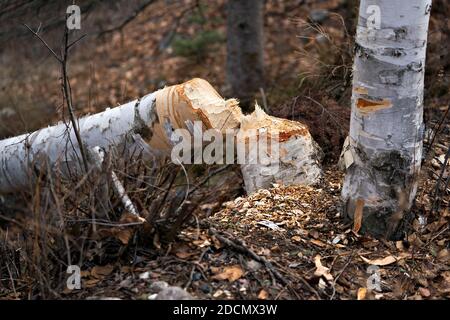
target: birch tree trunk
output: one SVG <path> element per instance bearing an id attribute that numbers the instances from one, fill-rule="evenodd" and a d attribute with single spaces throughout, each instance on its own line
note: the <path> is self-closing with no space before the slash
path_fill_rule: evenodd
<path id="1" fill-rule="evenodd" d="M 64 176 L 79 175 L 83 172 L 80 166 L 80 150 L 72 125 L 60 122 L 58 125 L 48 127 L 29 134 L 25 134 L 0 141 L 0 192 L 10 192 L 28 186 L 33 174 L 46 169 L 47 164 L 51 165 L 53 170 L 59 170 Z M 137 100 L 113 109 L 108 109 L 103 112 L 83 118 L 79 120 L 79 130 L 87 149 L 97 146 L 109 150 L 111 146 L 124 146 L 126 142 L 132 143 L 134 132 L 137 140 L 140 131 L 145 129 L 144 124 L 154 121 L 154 105 L 155 97 L 153 93 L 141 99 L 139 105 Z"/>
<path id="2" fill-rule="evenodd" d="M 200 123 L 202 132 L 212 128 L 224 137 L 228 132 L 238 133 L 241 128 L 243 132 L 250 132 L 253 136 L 243 135 L 246 142 L 250 137 L 262 142 L 262 131 L 278 138 L 280 158 L 273 163 L 250 163 L 241 165 L 246 188 L 249 193 L 259 188 L 268 188 L 272 182 L 291 184 L 296 183 L 313 184 L 321 177 L 320 158 L 321 151 L 312 138 L 306 126 L 298 122 L 290 121 L 269 116 L 259 109 L 252 115 L 244 116 L 235 99 L 224 100 L 207 81 L 200 79 L 193 79 L 185 83 L 168 87 L 113 109 L 107 109 L 100 113 L 84 117 L 79 120 L 80 135 L 86 149 L 91 150 L 98 147 L 116 157 L 126 157 L 139 156 L 148 161 L 153 161 L 153 166 L 158 166 L 158 162 L 172 155 L 173 148 L 178 142 L 176 133 L 183 132 L 182 138 L 191 141 L 194 135 L 194 149 L 196 124 Z M 36 174 L 50 167 L 52 172 L 59 171 L 63 177 L 78 176 L 85 172 L 80 165 L 81 156 L 73 128 L 69 124 L 61 123 L 38 131 L 0 141 L 0 193 L 15 191 L 28 186 Z M 200 164 L 203 158 L 203 150 L 209 147 L 199 143 Z M 96 158 L 92 158 L 92 163 L 97 164 Z M 232 140 L 239 140 L 236 134 Z"/>
<path id="3" fill-rule="evenodd" d="M 418 173 L 420 169 L 422 154 L 423 126 L 423 97 L 425 58 L 429 17 L 431 8 L 431 0 L 361 0 L 360 5 L 353 76 L 352 111 L 349 137 L 343 153 L 347 171 L 342 192 L 342 196 L 345 203 L 344 214 L 356 221 L 362 218 L 362 231 L 367 232 L 377 237 L 393 238 L 397 234 L 399 223 L 411 207 L 416 193 Z"/>
<path id="4" fill-rule="evenodd" d="M 254 96 L 264 84 L 264 67 L 263 56 L 264 52 L 263 33 L 263 18 L 264 0 L 228 0 L 227 7 L 227 66 L 226 70 L 227 80 L 231 88 L 231 95 L 239 99 L 244 110 L 248 112 Z"/>
<path id="5" fill-rule="evenodd" d="M 169 87 L 112 109 L 108 108 L 100 113 L 78 119 L 80 134 L 87 150 L 98 147 L 116 156 L 125 157 L 133 155 L 141 155 L 146 161 L 153 161 L 155 165 L 170 154 L 173 143 L 171 136 L 174 129 L 186 128 L 189 121 L 199 121 L 204 122 L 206 126 L 216 125 L 224 130 L 238 126 L 241 113 L 236 101 L 232 99 L 225 101 L 206 81 L 199 79 L 194 79 L 182 85 Z M 60 171 L 63 177 L 77 176 L 83 173 L 80 163 L 81 156 L 73 128 L 70 124 L 61 123 L 29 134 L 25 134 L 0 141 L 0 193 L 13 191 L 28 186 L 34 174 L 47 169 L 49 164 L 53 171 Z M 214 114 L 209 114 L 209 110 L 213 110 Z"/>

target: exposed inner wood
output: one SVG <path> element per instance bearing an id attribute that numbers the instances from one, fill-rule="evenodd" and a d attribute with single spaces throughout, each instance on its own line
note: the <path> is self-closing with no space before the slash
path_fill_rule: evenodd
<path id="1" fill-rule="evenodd" d="M 356 104 L 359 111 L 363 113 L 367 113 L 376 111 L 384 109 L 391 108 L 392 104 L 390 100 L 388 99 L 384 99 L 379 101 L 362 98 L 358 98 Z"/>
<path id="2" fill-rule="evenodd" d="M 184 139 L 192 139 L 192 125 L 194 121 L 201 121 L 203 130 L 214 128 L 224 135 L 230 128 L 236 143 L 244 143 L 246 151 L 254 150 L 255 146 L 250 147 L 250 141 L 256 142 L 259 150 L 259 142 L 268 144 L 265 151 L 270 158 L 278 158 L 271 164 L 254 163 L 241 165 L 246 191 L 250 193 L 260 188 L 268 188 L 274 182 L 290 185 L 295 184 L 315 184 L 321 175 L 320 160 L 321 150 L 313 140 L 306 125 L 299 122 L 278 118 L 268 115 L 257 105 L 254 112 L 249 115 L 244 115 L 235 99 L 224 100 L 207 81 L 196 78 L 185 83 L 165 88 L 156 93 L 156 108 L 159 120 L 153 127 L 154 134 L 149 143 L 151 147 L 170 152 L 172 145 L 170 139 L 171 129 L 186 129 Z M 278 150 L 274 149 L 273 142 L 278 142 Z"/>
<path id="3" fill-rule="evenodd" d="M 142 98 L 114 108 L 108 109 L 100 113 L 80 118 L 80 135 L 88 148 L 100 147 L 107 152 L 113 149 L 125 148 L 130 155 L 142 153 L 145 158 L 154 160 L 168 158 L 177 142 L 181 133 L 183 139 L 191 141 L 198 127 L 197 122 L 201 122 L 201 128 L 203 132 L 209 129 L 215 129 L 223 135 L 231 133 L 239 143 L 239 133 L 256 139 L 257 144 L 267 143 L 267 139 L 272 139 L 267 152 L 276 158 L 277 164 L 252 164 L 245 169 L 241 165 L 241 170 L 247 171 L 243 181 L 249 186 L 248 179 L 253 179 L 252 186 L 248 191 L 270 186 L 271 181 L 279 180 L 288 184 L 297 183 L 311 184 L 315 182 L 321 171 L 318 161 L 320 151 L 310 135 L 306 126 L 298 122 L 273 117 L 268 115 L 258 106 L 253 114 L 244 117 L 236 99 L 224 100 L 206 80 L 195 78 L 182 84 L 167 87 Z M 36 162 L 43 154 L 51 166 L 56 168 L 63 158 L 68 172 L 77 172 L 77 148 L 65 149 L 67 137 L 64 133 L 67 128 L 63 123 L 39 130 L 31 134 L 32 140 L 30 149 L 26 153 L 28 135 L 14 137 L 0 141 L 0 161 L 5 164 L 0 169 L 0 192 L 9 192 L 27 185 L 30 178 L 26 168 L 29 164 L 28 157 Z M 280 143 L 280 160 L 272 147 L 272 140 Z M 260 179 L 263 169 L 270 168 L 272 173 Z M 282 170 L 278 170 L 278 162 L 283 163 Z M 73 138 L 74 133 L 72 128 L 69 135 Z M 173 133 L 178 129 L 184 129 L 177 132 L 175 137 Z M 42 166 L 46 166 L 44 162 L 38 163 Z"/>

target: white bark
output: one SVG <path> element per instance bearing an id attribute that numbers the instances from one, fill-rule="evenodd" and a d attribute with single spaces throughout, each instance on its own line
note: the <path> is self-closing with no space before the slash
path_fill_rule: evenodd
<path id="1" fill-rule="evenodd" d="M 93 115 L 79 119 L 80 136 L 86 149 L 100 148 L 113 156 L 125 157 L 140 156 L 151 161 L 157 166 L 159 161 L 170 155 L 176 141 L 173 135 L 174 129 L 184 129 L 191 134 L 194 128 L 193 123 L 200 122 L 204 130 L 214 128 L 221 134 L 225 134 L 228 129 L 238 130 L 242 127 L 244 131 L 251 127 L 271 132 L 275 130 L 280 131 L 281 161 L 279 171 L 266 169 L 271 166 L 255 164 L 241 166 L 247 191 L 251 192 L 258 188 L 268 188 L 271 182 L 314 184 L 321 175 L 319 160 L 320 150 L 312 139 L 306 127 L 299 123 L 267 116 L 260 108 L 252 116 L 243 116 L 236 99 L 224 100 L 212 87 L 209 83 L 201 79 L 194 79 L 183 84 L 168 87 L 118 107 Z M 72 127 L 62 123 L 57 125 L 19 136 L 0 141 L 0 193 L 10 192 L 28 186 L 36 171 L 45 170 L 48 163 L 54 172 L 58 170 L 64 177 L 83 174 L 80 159 L 79 149 Z"/>
<path id="2" fill-rule="evenodd" d="M 380 237 L 392 237 L 397 229 L 398 223 L 410 208 L 416 193 L 418 172 L 420 168 L 422 153 L 423 121 L 423 91 L 426 45 L 431 0 L 361 0 L 356 40 L 356 50 L 353 74 L 352 112 L 349 138 L 343 154 L 347 170 L 342 195 L 345 205 L 344 213 L 353 219 L 358 199 L 364 203 L 363 216 L 363 230 Z"/>
<path id="3" fill-rule="evenodd" d="M 65 176 L 82 174 L 83 170 L 80 165 L 81 156 L 72 126 L 61 123 L 37 131 L 30 134 L 25 134 L 0 141 L 0 192 L 10 192 L 28 186 L 34 171 L 45 170 L 47 161 L 49 162 L 53 170 L 59 170 Z M 109 151 L 130 150 L 137 148 L 147 149 L 149 155 L 153 152 L 156 156 L 159 150 L 151 150 L 142 143 L 142 136 L 150 135 L 147 124 L 152 124 L 156 120 L 155 105 L 155 93 L 143 97 L 140 101 L 136 100 L 112 109 L 107 109 L 103 112 L 79 119 L 79 127 L 81 136 L 86 148 L 89 149 L 97 146 Z"/>
<path id="4" fill-rule="evenodd" d="M 237 121 L 234 114 L 238 108 L 235 100 L 224 101 L 206 81 L 199 79 L 194 79 L 182 85 L 169 87 L 147 95 L 141 98 L 115 108 L 107 109 L 103 112 L 79 119 L 79 131 L 86 149 L 98 147 L 116 156 L 142 155 L 145 159 L 157 162 L 170 154 L 170 150 L 172 146 L 171 134 L 174 129 L 187 127 L 187 122 L 197 120 L 207 122 L 207 126 L 215 125 L 228 126 L 236 126 Z M 33 175 L 33 171 L 45 170 L 47 160 L 54 171 L 58 170 L 65 176 L 83 174 L 80 164 L 81 157 L 72 125 L 60 124 L 39 130 L 30 134 L 26 134 L 0 141 L 0 192 L 8 192 L 20 189 L 28 185 Z M 210 115 L 204 107 L 213 109 L 214 114 Z M 227 118 L 227 124 L 220 123 L 221 119 Z"/>
<path id="5" fill-rule="evenodd" d="M 278 150 L 267 150 L 268 153 L 275 153 L 272 158 L 273 162 L 262 163 L 262 162 L 241 164 L 241 168 L 247 193 L 251 193 L 261 188 L 271 188 L 273 183 L 288 185 L 300 184 L 307 185 L 316 184 L 322 175 L 322 172 L 320 164 L 323 154 L 320 148 L 312 138 L 306 126 L 301 123 L 278 118 L 266 115 L 263 110 L 256 106 L 255 111 L 250 115 L 242 117 L 241 125 L 242 137 L 248 137 L 247 132 L 253 129 L 257 129 L 261 132 L 259 136 L 268 135 L 267 140 L 273 140 L 276 133 L 276 141 L 270 141 L 278 144 Z M 254 153 L 249 149 L 249 156 L 253 156 L 257 154 L 256 149 Z M 261 145 L 257 147 L 260 149 Z"/>

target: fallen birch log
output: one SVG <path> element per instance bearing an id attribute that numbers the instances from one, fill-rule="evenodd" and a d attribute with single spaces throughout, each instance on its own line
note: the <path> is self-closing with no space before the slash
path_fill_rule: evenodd
<path id="1" fill-rule="evenodd" d="M 236 99 L 224 100 L 207 81 L 200 79 L 193 79 L 180 85 L 170 86 L 123 105 L 78 119 L 80 134 L 85 148 L 90 149 L 98 147 L 116 157 L 128 157 L 139 156 L 157 166 L 167 157 L 172 156 L 172 160 L 182 162 L 174 153 L 180 140 L 194 142 L 194 163 L 201 163 L 203 153 L 210 147 L 205 145 L 205 141 L 196 142 L 196 133 L 213 129 L 219 134 L 213 134 L 216 140 L 231 135 L 233 146 L 232 154 L 244 152 L 246 161 L 234 161 L 240 164 L 247 192 L 269 187 L 271 183 L 294 184 L 315 184 L 321 175 L 320 163 L 321 151 L 310 135 L 306 126 L 301 123 L 269 116 L 257 107 L 254 113 L 248 116 L 243 115 Z M 0 193 L 12 192 L 28 186 L 37 172 L 50 168 L 66 177 L 83 175 L 84 171 L 81 165 L 80 151 L 72 126 L 64 122 L 36 131 L 0 141 Z M 262 163 L 252 158 L 259 153 L 269 154 L 270 161 Z M 265 139 L 271 139 L 271 144 L 262 151 L 254 150 Z M 224 159 L 219 159 L 215 153 L 216 163 L 223 163 Z M 229 163 L 229 149 L 225 160 Z M 200 150 L 200 158 L 195 150 Z"/>

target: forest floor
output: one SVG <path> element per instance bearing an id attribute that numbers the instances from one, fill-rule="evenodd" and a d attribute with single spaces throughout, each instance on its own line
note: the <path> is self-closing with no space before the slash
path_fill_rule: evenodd
<path id="1" fill-rule="evenodd" d="M 353 28 L 354 18 L 340 0 L 320 1 L 268 1 L 266 21 L 267 98 L 271 114 L 305 122 L 326 154 L 323 179 L 318 186 L 276 186 L 245 197 L 240 186 L 225 190 L 215 198 L 205 198 L 195 215 L 170 244 L 135 242 L 121 246 L 119 257 L 102 259 L 98 246 L 83 252 L 89 262 L 82 265 L 82 290 L 67 290 L 63 284 L 66 275 L 60 252 L 65 247 L 52 237 L 47 238 L 33 222 L 40 221 L 41 216 L 31 218 L 25 213 L 45 204 L 33 198 L 15 198 L 12 208 L 0 198 L 0 299 L 56 297 L 67 299 L 96 298 L 153 299 L 158 280 L 181 287 L 198 299 L 429 299 L 450 298 L 450 189 L 446 186 L 440 195 L 440 210 L 433 210 L 436 183 L 450 140 L 450 125 L 444 122 L 422 169 L 413 218 L 402 241 L 393 242 L 372 239 L 353 232 L 353 223 L 340 217 L 340 194 L 343 178 L 335 164 L 348 129 L 352 49 L 345 28 Z M 223 37 L 225 33 L 224 0 L 207 6 L 202 11 L 185 11 L 194 1 L 179 1 L 174 7 L 170 19 L 162 18 L 160 4 L 151 7 L 123 29 L 92 40 L 75 53 L 71 70 L 72 85 L 77 109 L 81 115 L 131 100 L 167 84 L 175 84 L 194 77 L 203 77 L 217 87 L 219 92 L 227 92 L 224 68 L 226 55 Z M 32 59 L 22 65 L 24 69 L 33 73 L 34 77 L 22 77 L 10 62 L 4 66 L 6 77 L 0 81 L 1 88 L 11 88 L 10 93 L 0 93 L 0 112 L 8 105 L 17 105 L 17 114 L 2 112 L 0 117 L 7 117 L 0 127 L 0 137 L 40 127 L 61 116 L 58 70 L 50 67 L 42 68 Z M 427 60 L 426 119 L 428 128 L 436 128 L 449 102 L 448 79 L 441 75 L 440 49 L 445 41 L 440 31 L 447 22 L 446 14 L 437 12 L 432 17 Z M 29 266 L 20 271 L 10 269 L 20 265 L 21 250 L 29 250 L 31 263 L 47 266 L 49 270 L 34 270 Z M 173 32 L 183 39 L 189 39 L 198 46 L 192 52 L 181 46 L 166 45 Z M 306 26 L 297 18 L 307 16 L 314 8 L 321 28 Z M 57 286 L 45 282 L 46 274 L 58 274 L 62 280 Z M 36 244 L 47 239 L 54 250 L 49 253 Z M 14 255 L 2 241 L 9 239 L 19 256 L 14 262 Z M 202 39 L 211 29 L 218 32 L 207 45 Z M 381 286 L 374 291 L 367 287 L 379 278 Z M 18 234 L 26 238 L 13 244 Z M 448 167 L 442 178 L 448 180 Z"/>
<path id="2" fill-rule="evenodd" d="M 352 222 L 345 222 L 340 216 L 340 192 L 343 176 L 335 166 L 326 168 L 323 182 L 316 187 L 298 186 L 275 186 L 268 190 L 261 190 L 247 197 L 239 197 L 223 204 L 223 209 L 208 218 L 204 218 L 181 231 L 175 242 L 160 249 L 137 249 L 133 265 L 119 263 L 93 267 L 83 272 L 83 290 L 68 292 L 63 298 L 93 298 L 154 299 L 154 288 L 161 281 L 184 288 L 195 297 L 201 299 L 427 299 L 450 298 L 450 233 L 449 188 L 439 211 L 431 213 L 434 185 L 428 178 L 422 179 L 416 204 L 413 211 L 415 215 L 403 240 L 397 242 L 378 240 L 360 235 L 352 230 Z M 424 175 L 436 174 L 437 170 L 430 165 L 424 168 Z M 378 276 L 379 288 L 370 285 L 376 283 Z"/>
<path id="3" fill-rule="evenodd" d="M 129 257 L 131 264 L 120 260 L 101 265 L 95 265 L 82 271 L 82 290 L 64 290 L 62 297 L 68 299 L 153 299 L 162 282 L 186 289 L 194 297 L 200 299 L 433 299 L 450 298 L 450 189 L 446 186 L 439 198 L 435 197 L 436 178 L 442 169 L 443 153 L 450 140 L 450 125 L 444 125 L 433 145 L 433 157 L 427 159 L 420 175 L 418 195 L 402 240 L 396 241 L 377 240 L 354 232 L 352 221 L 342 220 L 340 195 L 344 175 L 333 165 L 326 165 L 321 183 L 315 186 L 286 186 L 274 185 L 271 189 L 258 191 L 246 197 L 239 197 L 221 204 L 221 209 L 211 215 L 209 209 L 216 205 L 207 203 L 202 205 L 202 211 L 182 229 L 174 241 L 168 245 L 144 246 L 137 245 Z M 439 199 L 439 208 L 433 211 L 434 199 Z M 448 179 L 448 166 L 443 179 Z"/>

